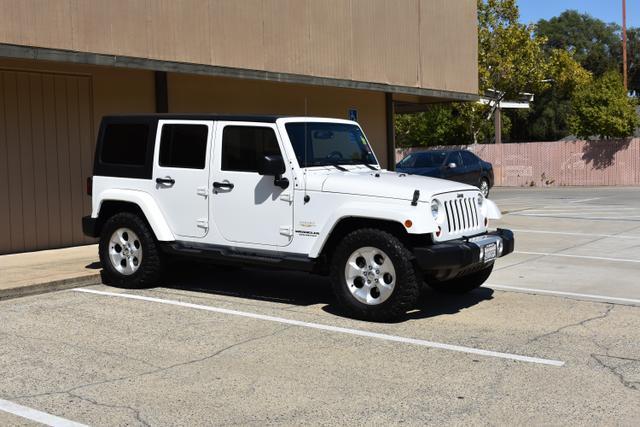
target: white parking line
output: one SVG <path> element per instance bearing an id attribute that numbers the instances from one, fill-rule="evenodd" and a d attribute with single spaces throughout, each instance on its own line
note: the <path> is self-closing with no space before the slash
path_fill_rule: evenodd
<path id="1" fill-rule="evenodd" d="M 314 329 L 371 338 L 420 346 L 453 351 L 482 356 L 493 357 L 531 363 L 555 366 L 559 367 L 565 365 L 563 361 L 540 358 L 493 351 L 455 345 L 440 343 L 418 339 L 372 332 L 368 331 L 301 321 L 278 317 L 228 309 L 157 298 L 131 294 L 115 293 L 83 288 L 76 288 L 71 291 L 89 293 L 99 295 L 152 302 L 201 310 L 223 314 L 232 315 Z"/>
<path id="2" fill-rule="evenodd" d="M 635 304 L 640 304 L 640 300 L 638 299 L 623 298 L 591 294 L 574 293 L 570 292 L 548 290 L 531 288 L 527 288 L 490 284 L 483 284 L 484 287 L 492 288 L 502 290 L 510 290 L 540 294 L 544 294 L 564 296 L 602 300 L 608 302 L 621 302 Z"/>
<path id="3" fill-rule="evenodd" d="M 550 231 L 544 230 L 518 229 L 509 228 L 511 229 L 511 231 L 523 233 L 551 234 L 564 235 L 576 236 L 595 237 L 616 238 L 623 239 L 640 239 L 640 236 L 624 235 L 600 234 L 587 233 L 569 232 Z"/>
<path id="4" fill-rule="evenodd" d="M 514 253 L 519 254 L 533 255 L 562 257 L 583 259 L 604 260 L 606 261 L 621 262 L 640 263 L 640 259 L 630 259 L 614 258 L 604 257 L 588 256 L 576 255 L 557 253 L 537 252 L 521 251 L 514 251 Z"/>
<path id="5" fill-rule="evenodd" d="M 24 406 L 5 400 L 0 399 L 0 410 L 14 415 L 40 423 L 52 427 L 88 427 L 84 424 L 82 424 L 43 412 Z"/>
<path id="6" fill-rule="evenodd" d="M 568 203 L 580 203 L 595 200 L 601 199 L 601 197 L 596 197 L 592 198 L 582 199 L 569 201 Z"/>

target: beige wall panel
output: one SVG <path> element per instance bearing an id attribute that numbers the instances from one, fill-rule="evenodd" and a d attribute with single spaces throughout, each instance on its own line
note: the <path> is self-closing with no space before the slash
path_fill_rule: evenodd
<path id="1" fill-rule="evenodd" d="M 345 2 L 350 4 L 350 0 L 325 0 L 321 1 L 311 0 L 305 0 L 307 8 L 309 40 L 307 48 L 307 57 L 309 69 L 315 75 L 326 77 L 333 77 L 345 79 L 351 79 L 352 74 L 351 63 L 354 56 L 352 48 L 353 41 L 351 24 L 352 20 L 351 7 L 344 7 Z"/>
<path id="2" fill-rule="evenodd" d="M 305 1 L 301 0 L 270 0 L 265 2 L 265 6 L 263 14 L 265 57 L 265 69 L 274 71 L 301 74 L 312 74 L 309 68 L 309 58 L 311 54 L 308 49 L 309 23 Z"/>
<path id="3" fill-rule="evenodd" d="M 81 233 L 80 218 L 90 212 L 90 198 L 85 195 L 85 183 L 92 170 L 96 125 L 104 114 L 154 112 L 153 72 L 42 62 L 1 59 L 0 64 L 0 187 L 0 253 L 25 251 L 85 243 L 90 241 Z"/>
<path id="4" fill-rule="evenodd" d="M 56 128 L 55 132 L 58 143 L 57 162 L 58 160 L 58 183 L 60 190 L 60 210 L 61 214 L 60 218 L 61 240 L 62 245 L 70 245 L 74 243 L 73 236 L 74 219 L 73 216 L 73 207 L 71 204 L 71 194 L 66 190 L 72 187 L 72 180 L 70 160 L 69 156 L 70 144 L 67 124 L 69 120 L 68 113 L 67 96 L 67 80 L 65 75 L 58 75 L 54 77 L 54 92 L 55 106 Z"/>
<path id="5" fill-rule="evenodd" d="M 34 248 L 37 244 L 35 225 L 36 218 L 35 213 L 35 199 L 34 194 L 35 188 L 33 162 L 33 139 L 30 114 L 31 110 L 30 100 L 29 75 L 25 73 L 16 73 L 17 83 L 18 105 L 18 128 L 21 170 L 21 177 L 20 186 L 22 194 L 23 233 L 25 248 Z"/>
<path id="6" fill-rule="evenodd" d="M 73 20 L 73 46 L 74 50 L 101 53 L 115 53 L 122 55 L 145 57 L 149 56 L 149 35 L 148 26 L 149 2 L 145 0 L 71 0 L 74 19 Z M 57 1 L 50 1 L 51 4 Z"/>
<path id="7" fill-rule="evenodd" d="M 61 201 L 60 194 L 61 190 L 58 181 L 58 143 L 56 129 L 55 100 L 55 75 L 51 74 L 43 74 L 43 92 L 44 116 L 46 163 L 46 184 L 45 188 L 47 193 L 48 215 L 47 225 L 48 229 L 49 243 L 49 247 L 56 247 L 62 245 L 62 239 L 60 226 L 61 220 Z"/>
<path id="8" fill-rule="evenodd" d="M 201 0 L 153 0 L 148 10 L 149 18 L 150 47 L 149 56 L 157 59 L 197 63 L 210 64 L 212 59 L 211 38 L 209 16 L 209 3 Z"/>
<path id="9" fill-rule="evenodd" d="M 19 44 L 31 46 L 42 46 L 72 49 L 73 39 L 71 20 L 72 13 L 70 0 L 0 0 L 0 40 L 6 43 Z"/>
<path id="10" fill-rule="evenodd" d="M 68 116 L 67 129 L 69 144 L 69 148 L 68 153 L 69 157 L 70 173 L 69 200 L 72 212 L 72 238 L 74 242 L 80 242 L 84 240 L 81 228 L 78 223 L 78 218 L 83 217 L 83 199 L 86 198 L 84 190 L 84 185 L 82 171 L 81 144 L 79 130 L 79 114 L 80 106 L 78 86 L 78 77 L 66 77 L 66 85 L 67 91 L 66 95 Z"/>
<path id="11" fill-rule="evenodd" d="M 3 209 L 8 209 L 11 223 L 10 238 L 12 249 L 20 251 L 25 249 L 23 226 L 22 189 L 21 182 L 21 157 L 19 127 L 18 104 L 17 77 L 16 73 L 11 72 L 3 73 L 4 89 L 5 125 L 7 138 L 8 168 L 9 182 L 9 204 Z"/>
<path id="12" fill-rule="evenodd" d="M 79 108 L 78 125 L 78 129 L 80 137 L 80 147 L 81 169 L 82 178 L 81 181 L 82 189 L 81 187 L 82 214 L 85 215 L 91 211 L 91 198 L 86 195 L 86 181 L 88 177 L 92 175 L 92 170 L 96 139 L 93 134 L 93 107 L 92 80 L 88 79 L 80 79 L 78 82 L 78 98 L 81 103 Z M 83 235 L 82 237 L 85 242 L 90 242 L 93 240 Z"/>
<path id="13" fill-rule="evenodd" d="M 43 86 L 42 74 L 34 73 L 29 73 L 28 78 L 29 78 L 30 114 L 33 148 L 33 154 L 32 165 L 34 180 L 33 197 L 35 204 L 35 221 L 33 224 L 36 234 L 36 247 L 40 248 L 49 246 L 48 223 L 48 217 L 49 213 L 48 200 L 46 192 L 46 153 L 44 119 Z"/>
<path id="14" fill-rule="evenodd" d="M 477 93 L 478 89 L 477 66 L 477 46 L 476 7 L 475 0 L 422 0 L 420 13 L 421 19 L 420 31 L 421 37 L 420 49 L 422 86 L 462 92 Z"/>
<path id="15" fill-rule="evenodd" d="M 174 61 L 224 66 L 383 83 L 405 86 L 468 92 L 477 92 L 477 37 L 475 0 L 108 0 L 0 0 L 0 42 Z"/>
<path id="16" fill-rule="evenodd" d="M 174 112 L 202 112 L 240 114 L 265 114 L 304 115 L 306 102 L 306 114 L 326 117 L 347 118 L 348 108 L 357 108 L 360 121 L 381 163 L 386 166 L 386 147 L 385 100 L 383 93 L 286 84 L 179 74 L 169 74 L 169 88 L 170 110 Z"/>
<path id="17" fill-rule="evenodd" d="M 256 70 L 265 69 L 265 51 L 263 35 L 263 0 L 244 0 L 231 2 L 227 0 L 209 0 L 209 13 L 212 63 L 225 66 L 252 69 Z"/>
<path id="18" fill-rule="evenodd" d="M 9 207 L 10 200 L 9 181 L 9 162 L 7 138 L 8 134 L 7 123 L 7 119 L 5 113 L 5 104 L 6 97 L 4 87 L 4 78 L 0 72 L 0 253 L 7 252 L 11 249 L 11 221 Z"/>

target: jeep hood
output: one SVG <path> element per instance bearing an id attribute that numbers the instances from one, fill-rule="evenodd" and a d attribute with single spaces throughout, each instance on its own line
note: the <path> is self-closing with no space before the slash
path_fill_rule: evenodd
<path id="1" fill-rule="evenodd" d="M 420 201 L 428 202 L 433 195 L 457 191 L 478 191 L 477 187 L 441 179 L 387 171 L 371 171 L 365 172 L 352 171 L 341 173 L 336 173 L 328 175 L 322 184 L 321 191 L 326 192 L 408 200 L 412 200 L 415 189 L 420 191 Z"/>

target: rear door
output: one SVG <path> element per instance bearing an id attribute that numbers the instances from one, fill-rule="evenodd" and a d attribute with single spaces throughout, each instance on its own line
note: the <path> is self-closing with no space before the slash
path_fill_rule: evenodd
<path id="1" fill-rule="evenodd" d="M 275 124 L 247 122 L 217 122 L 212 177 L 214 192 L 212 199 L 212 219 L 224 241 L 219 243 L 229 244 L 233 242 L 274 246 L 285 246 L 291 243 L 293 219 L 293 186 L 292 171 L 281 148 Z M 282 178 L 287 178 L 291 184 L 286 190 L 274 185 L 274 176 L 263 176 L 258 174 L 257 169 L 258 163 L 264 156 L 273 154 L 282 155 L 287 166 Z"/>
<path id="2" fill-rule="evenodd" d="M 171 229 L 177 237 L 200 238 L 206 236 L 208 229 L 208 213 L 210 148 L 213 131 L 213 121 L 176 120 L 159 120 L 154 157 L 154 171 L 153 176 L 155 187 L 154 197 Z"/>

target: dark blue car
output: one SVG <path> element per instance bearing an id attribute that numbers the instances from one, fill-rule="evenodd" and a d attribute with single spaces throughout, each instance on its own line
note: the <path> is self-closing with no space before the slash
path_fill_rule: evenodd
<path id="1" fill-rule="evenodd" d="M 490 188 L 493 186 L 494 178 L 492 164 L 484 161 L 470 151 L 464 150 L 435 150 L 433 151 L 415 152 L 408 155 L 397 164 L 396 168 L 398 172 L 439 178 L 451 180 L 475 186 L 479 188 L 485 197 L 488 196 Z"/>

